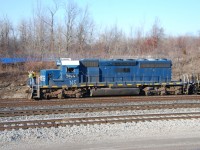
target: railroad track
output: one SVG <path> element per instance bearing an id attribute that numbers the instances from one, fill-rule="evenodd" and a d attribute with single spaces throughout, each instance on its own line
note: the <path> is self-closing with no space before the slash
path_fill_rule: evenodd
<path id="1" fill-rule="evenodd" d="M 41 128 L 48 127 L 46 128 L 64 126 L 83 125 L 96 124 L 121 123 L 146 121 L 161 120 L 165 120 L 192 119 L 199 119 L 200 117 L 200 112 L 192 112 L 190 113 L 181 113 L 161 114 L 150 114 L 138 115 L 118 116 L 110 116 L 98 117 L 78 118 L 68 118 L 60 119 L 40 120 L 24 121 L 6 122 L 0 123 L 0 129 L 1 131 L 6 130 L 13 130 L 33 128 Z"/>
<path id="2" fill-rule="evenodd" d="M 0 117 L 7 117 L 22 116 L 41 115 L 57 114 L 72 113 L 77 113 L 94 112 L 113 111 L 119 111 L 138 110 L 144 110 L 163 109 L 168 109 L 187 108 L 200 108 L 200 103 L 178 103 L 176 104 L 157 104 L 139 105 L 130 105 L 116 106 L 112 106 L 94 107 L 87 107 L 69 108 L 62 108 L 44 109 L 39 109 L 21 110 L 14 110 L 4 111 L 0 111 Z"/>
<path id="3" fill-rule="evenodd" d="M 59 99 L 37 101 L 33 101 L 25 99 L 19 99 L 13 100 L 15 99 L 1 100 L 0 98 L 0 108 L 11 107 L 15 107 L 34 106 L 44 106 L 63 105 L 84 104 L 88 104 L 105 103 L 113 103 L 128 102 L 147 101 L 163 101 L 188 100 L 200 100 L 200 95 L 178 95 L 174 96 L 135 96 L 117 97 L 102 97 L 78 98 L 80 99 L 74 98 L 65 99 L 57 100 Z"/>

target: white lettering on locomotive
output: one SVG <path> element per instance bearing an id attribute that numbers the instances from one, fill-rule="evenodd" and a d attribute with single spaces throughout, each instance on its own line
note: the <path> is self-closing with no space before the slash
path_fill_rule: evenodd
<path id="1" fill-rule="evenodd" d="M 45 81 L 45 76 L 43 75 L 40 76 L 40 81 Z"/>
<path id="2" fill-rule="evenodd" d="M 76 80 L 70 80 L 69 83 L 70 81 L 70 85 L 76 85 Z"/>

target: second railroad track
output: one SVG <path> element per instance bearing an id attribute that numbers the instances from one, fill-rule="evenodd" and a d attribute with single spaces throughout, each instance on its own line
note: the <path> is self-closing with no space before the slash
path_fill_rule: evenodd
<path id="1" fill-rule="evenodd" d="M 151 114 L 135 115 L 115 116 L 92 117 L 82 118 L 68 118 L 58 119 L 40 120 L 22 121 L 4 122 L 0 123 L 0 130 L 17 130 L 22 129 L 37 128 L 41 128 L 48 127 L 46 128 L 63 126 L 65 127 L 67 126 L 80 125 L 87 125 L 98 124 L 119 123 L 136 122 L 140 122 L 158 120 L 169 120 L 188 119 L 199 119 L 200 117 L 200 112 L 192 112 L 190 113 L 177 113 L 157 114 Z"/>
<path id="2" fill-rule="evenodd" d="M 187 108 L 200 108 L 200 103 L 177 103 L 175 104 L 156 104 L 138 105 L 130 105 L 114 106 L 110 106 L 92 107 L 86 107 L 68 108 L 64 108 L 38 109 L 30 109 L 28 110 L 24 109 L 18 110 L 14 110 L 0 111 L 0 117 L 7 117 L 22 116 L 41 115 L 56 114 L 75 113 L 95 112 L 112 111 L 120 111 L 139 110 L 144 110 L 163 109 L 168 109 Z"/>

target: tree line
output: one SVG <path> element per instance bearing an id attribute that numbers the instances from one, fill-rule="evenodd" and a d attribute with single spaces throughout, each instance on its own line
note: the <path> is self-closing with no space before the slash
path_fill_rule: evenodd
<path id="1" fill-rule="evenodd" d="M 6 16 L 0 16 L 0 57 L 34 57 L 47 58 L 70 57 L 74 59 L 87 58 L 130 58 L 141 57 L 168 58 L 173 60 L 175 68 L 179 73 L 184 73 L 187 71 L 180 66 L 187 65 L 191 72 L 199 69 L 197 69 L 200 50 L 200 36 L 182 35 L 178 36 L 166 35 L 164 29 L 160 24 L 160 20 L 156 18 L 151 28 L 146 33 L 142 27 L 135 29 L 130 29 L 130 34 L 126 33 L 116 25 L 109 28 L 100 29 L 95 23 L 89 12 L 89 7 L 82 8 L 72 1 L 68 1 L 64 4 L 59 1 L 53 0 L 53 6 L 43 6 L 38 0 L 36 7 L 35 6 L 31 17 L 27 19 L 23 19 L 16 25 Z M 188 66 L 192 63 L 191 67 Z"/>

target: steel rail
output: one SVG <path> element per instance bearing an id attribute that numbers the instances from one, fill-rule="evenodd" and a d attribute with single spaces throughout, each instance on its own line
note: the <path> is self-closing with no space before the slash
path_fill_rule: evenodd
<path id="1" fill-rule="evenodd" d="M 60 119 L 40 120 L 24 121 L 6 122 L 0 123 L 0 131 L 7 130 L 15 130 L 33 128 L 41 128 L 48 127 L 46 128 L 55 127 L 63 126 L 63 127 L 67 126 L 80 125 L 99 124 L 118 123 L 137 122 L 151 121 L 156 120 L 169 120 L 188 119 L 199 119 L 200 117 L 200 112 L 193 112 L 191 113 L 180 113 L 160 114 L 150 114 L 138 115 L 118 116 L 110 116 L 98 117 L 78 118 L 68 118 Z"/>
<path id="2" fill-rule="evenodd" d="M 41 115 L 56 114 L 73 113 L 77 113 L 94 112 L 113 111 L 119 111 L 138 110 L 144 110 L 163 109 L 168 109 L 187 108 L 200 108 L 200 103 L 183 103 L 177 104 L 157 104 L 139 105 L 129 105 L 115 106 L 111 106 L 93 107 L 87 107 L 69 108 L 62 108 L 44 109 L 38 109 L 20 110 L 16 110 L 0 111 L 0 117 L 7 117 L 22 116 Z"/>
<path id="3" fill-rule="evenodd" d="M 0 100 L 0 108 L 10 107 L 14 107 L 33 106 L 43 106 L 62 105 L 66 105 L 81 104 L 85 104 L 108 103 L 112 103 L 129 102 L 148 101 L 163 101 L 188 100 L 200 100 L 200 96 L 198 95 L 178 95 L 174 96 L 139 96 L 133 97 L 135 96 L 119 97 L 104 97 L 82 98 L 78 98 L 80 99 L 75 98 L 56 100 L 49 100 L 35 101 L 19 100 L 21 101 L 15 100 L 7 100 L 9 101 L 4 100 Z"/>

